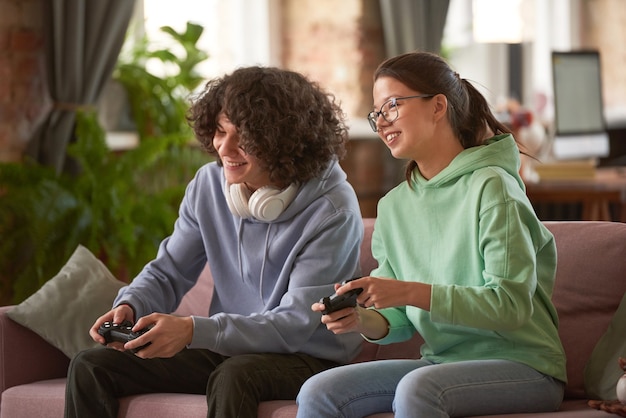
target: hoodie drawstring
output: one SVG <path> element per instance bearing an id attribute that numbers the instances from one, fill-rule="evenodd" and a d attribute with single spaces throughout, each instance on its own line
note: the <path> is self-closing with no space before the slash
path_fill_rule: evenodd
<path id="1" fill-rule="evenodd" d="M 270 222 L 267 229 L 264 250 L 263 260 L 261 268 L 259 288 L 260 296 L 261 301 L 263 301 L 263 280 L 265 267 L 267 258 L 268 258 L 268 252 L 270 232 L 272 224 Z"/>
<path id="2" fill-rule="evenodd" d="M 266 263 L 268 257 L 270 236 L 271 228 L 272 224 L 269 222 L 267 229 L 265 241 L 263 259 L 260 274 L 259 291 L 259 295 L 262 302 L 263 300 L 263 280 Z M 243 218 L 240 218 L 238 228 L 237 240 L 238 256 L 238 263 L 241 281 L 245 282 L 243 267 L 242 252 L 242 245 L 243 225 L 244 221 Z"/>
<path id="3" fill-rule="evenodd" d="M 238 258 L 238 262 L 240 274 L 240 279 L 241 277 L 242 282 L 245 282 L 243 269 L 242 254 L 242 248 L 241 242 L 242 244 L 243 224 L 243 218 L 240 218 L 239 221 L 237 238 Z"/>

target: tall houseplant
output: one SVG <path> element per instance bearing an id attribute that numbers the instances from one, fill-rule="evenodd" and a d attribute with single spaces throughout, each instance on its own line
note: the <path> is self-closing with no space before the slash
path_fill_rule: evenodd
<path id="1" fill-rule="evenodd" d="M 207 57 L 195 46 L 203 28 L 189 23 L 185 32 L 179 33 L 168 27 L 162 29 L 186 52 L 182 57 L 165 50 L 151 51 L 149 42 L 142 43 L 142 48 L 136 49 L 130 60 L 121 60 L 114 73 L 134 100 L 130 108 L 141 139 L 137 148 L 121 153 L 112 153 L 106 145 L 105 134 L 95 113 L 78 112 L 76 126 L 77 141 L 68 148 L 68 154 L 79 164 L 79 174 L 57 173 L 33 162 L 0 164 L 0 249 L 0 304 L 20 303 L 59 271 L 79 243 L 84 245 L 103 260 L 118 278 L 129 280 L 155 255 L 158 244 L 171 230 L 185 186 L 198 168 L 208 161 L 208 156 L 189 144 L 193 137 L 185 119 L 189 93 L 202 81 L 193 68 Z M 168 75 L 156 76 L 146 70 L 146 59 L 159 59 L 179 69 Z"/>
<path id="2" fill-rule="evenodd" d="M 147 37 L 135 44 L 128 54 L 122 54 L 112 77 L 123 85 L 128 95 L 131 113 L 141 140 L 184 132 L 189 132 L 189 128 L 185 121 L 185 115 L 188 108 L 187 97 L 202 83 L 202 78 L 196 70 L 197 65 L 207 59 L 208 55 L 197 47 L 197 43 L 203 31 L 203 26 L 188 22 L 184 32 L 178 32 L 166 25 L 160 29 L 172 39 L 173 45 L 167 48 L 153 49 Z M 148 69 L 151 61 L 156 61 L 164 74 L 156 75 Z"/>

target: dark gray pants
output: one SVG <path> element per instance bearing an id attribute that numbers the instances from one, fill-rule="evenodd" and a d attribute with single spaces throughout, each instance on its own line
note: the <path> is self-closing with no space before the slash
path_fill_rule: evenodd
<path id="1" fill-rule="evenodd" d="M 98 348 L 80 352 L 70 363 L 66 393 L 65 418 L 104 417 L 117 418 L 119 406 L 118 398 L 136 394 L 162 392 L 175 393 L 206 394 L 209 418 L 256 418 L 258 405 L 262 400 L 294 400 L 303 382 L 314 374 L 338 365 L 331 361 L 318 359 L 304 354 L 251 354 L 228 357 L 205 350 L 185 349 L 172 358 L 144 360 L 129 353 L 103 348 Z"/>

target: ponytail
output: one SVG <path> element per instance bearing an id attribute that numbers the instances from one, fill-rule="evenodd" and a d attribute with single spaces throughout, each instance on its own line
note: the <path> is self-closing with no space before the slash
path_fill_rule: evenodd
<path id="1" fill-rule="evenodd" d="M 483 144 L 488 130 L 495 134 L 511 133 L 510 129 L 495 118 L 484 96 L 475 88 L 471 82 L 466 79 L 460 79 L 460 83 L 466 92 L 468 100 L 467 110 L 463 115 L 459 115 L 459 122 L 456 127 L 461 143 L 464 148 L 468 148 Z"/>

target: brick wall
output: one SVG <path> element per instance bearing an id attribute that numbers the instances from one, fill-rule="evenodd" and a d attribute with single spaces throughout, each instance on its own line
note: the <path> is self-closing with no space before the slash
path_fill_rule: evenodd
<path id="1" fill-rule="evenodd" d="M 41 0 L 0 0 L 0 71 L 0 161 L 15 161 L 20 159 L 27 142 L 43 112 L 47 102 L 45 93 L 43 73 L 44 69 Z"/>
<path id="2" fill-rule="evenodd" d="M 337 97 L 350 121 L 361 119 L 371 110 L 372 103 L 373 71 L 384 58 L 384 42 L 378 0 L 282 0 L 282 31 L 283 35 L 282 60 L 284 66 L 303 73 L 319 83 Z M 376 205 L 381 196 L 398 182 L 397 177 L 401 170 L 382 142 L 370 137 L 374 134 L 369 132 L 369 138 L 361 138 L 351 129 L 352 140 L 349 144 L 347 156 L 341 163 L 358 196 L 362 215 L 366 217 L 376 216 Z"/>
<path id="3" fill-rule="evenodd" d="M 384 56 L 383 35 L 378 0 L 283 0 L 282 20 L 283 40 L 282 60 L 285 67 L 304 73 L 332 92 L 340 99 L 343 108 L 350 118 L 363 117 L 371 109 L 372 73 Z"/>
<path id="4" fill-rule="evenodd" d="M 622 0 L 584 0 L 581 21 L 583 37 L 579 41 L 584 48 L 598 49 L 600 52 L 603 77 L 603 99 L 608 107 L 617 107 L 623 110 L 626 102 L 626 73 L 624 69 L 626 65 L 626 3 Z"/>
<path id="5" fill-rule="evenodd" d="M 283 65 L 288 68 L 304 72 L 338 97 L 349 117 L 362 117 L 371 107 L 371 74 L 383 55 L 382 29 L 378 12 L 378 0 L 282 0 L 284 34 Z M 32 133 L 49 102 L 45 90 L 42 21 L 41 0 L 0 0 L 0 161 L 12 161 L 19 160 Z"/>

